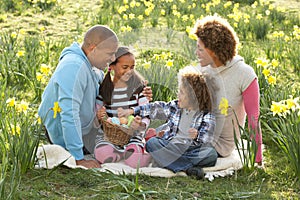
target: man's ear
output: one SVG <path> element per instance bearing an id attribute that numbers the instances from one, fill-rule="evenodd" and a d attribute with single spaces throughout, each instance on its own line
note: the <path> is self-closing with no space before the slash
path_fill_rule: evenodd
<path id="1" fill-rule="evenodd" d="M 109 65 L 110 70 L 114 70 L 115 66 L 115 64 L 110 64 L 112 65 Z"/>
<path id="2" fill-rule="evenodd" d="M 85 50 L 86 54 L 87 55 L 95 49 L 97 45 L 93 44 L 89 45 L 88 48 L 87 46 Z"/>

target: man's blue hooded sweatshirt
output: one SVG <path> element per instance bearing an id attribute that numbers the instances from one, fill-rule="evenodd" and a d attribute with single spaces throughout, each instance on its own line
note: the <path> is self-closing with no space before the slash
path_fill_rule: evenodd
<path id="1" fill-rule="evenodd" d="M 83 143 L 82 136 L 88 134 L 92 129 L 95 116 L 95 101 L 98 94 L 99 84 L 103 79 L 103 71 L 99 74 L 94 72 L 90 63 L 78 43 L 74 43 L 69 47 L 65 48 L 60 55 L 59 63 L 46 88 L 42 96 L 42 101 L 39 107 L 38 113 L 49 134 L 51 140 L 54 144 L 58 144 L 65 148 L 74 156 L 76 160 L 80 160 L 84 158 L 83 151 L 82 152 Z M 53 107 L 55 102 L 57 102 L 61 110 L 54 119 Z"/>

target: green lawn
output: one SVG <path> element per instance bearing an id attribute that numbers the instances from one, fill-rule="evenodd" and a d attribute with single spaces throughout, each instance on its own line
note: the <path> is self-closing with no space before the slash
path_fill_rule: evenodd
<path id="1" fill-rule="evenodd" d="M 121 32 L 121 26 L 124 20 L 110 20 L 112 13 L 102 9 L 102 5 L 109 5 L 111 9 L 117 12 L 118 6 L 124 0 L 112 1 L 95 1 L 83 0 L 79 1 L 63 0 L 58 4 L 42 11 L 33 6 L 28 8 L 22 5 L 15 11 L 5 11 L 4 7 L 20 1 L 14 0 L 0 0 L 0 41 L 13 41 L 5 47 L 0 46 L 0 78 L 2 99 L 0 114 L 2 122 L 8 115 L 4 110 L 7 97 L 16 96 L 18 100 L 25 99 L 30 102 L 32 117 L 36 112 L 45 83 L 39 83 L 35 77 L 39 67 L 43 62 L 55 67 L 61 49 L 75 40 L 80 42 L 84 33 L 90 26 L 100 22 L 107 22 L 116 29 L 122 44 L 132 45 L 140 51 L 139 65 L 158 52 L 169 51 L 173 53 L 173 59 L 179 63 L 177 67 L 186 64 L 194 58 L 192 47 L 196 43 L 182 39 L 185 34 L 185 30 L 174 30 L 159 26 L 170 22 L 166 19 L 155 21 L 156 19 L 145 21 L 144 26 L 159 24 L 154 28 L 142 28 L 138 31 L 126 32 Z M 286 155 L 275 143 L 272 131 L 264 127 L 263 133 L 264 147 L 264 169 L 256 168 L 252 170 L 245 169 L 237 171 L 231 176 L 217 178 L 211 182 L 207 180 L 196 180 L 189 177 L 160 178 L 141 175 L 136 176 L 114 175 L 110 173 L 101 173 L 93 170 L 71 169 L 60 167 L 54 170 L 29 169 L 26 173 L 22 174 L 20 183 L 12 199 L 144 199 L 261 199 L 300 199 L 300 180 L 294 177 L 294 172 Z M 276 69 L 278 73 L 278 87 L 273 87 L 264 82 L 260 82 L 263 91 L 262 100 L 263 121 L 268 122 L 273 120 L 272 115 L 269 110 L 272 100 L 277 101 L 284 99 L 288 96 L 282 91 L 289 92 L 292 83 L 297 84 L 299 89 L 299 41 L 291 44 L 292 52 L 286 52 L 283 42 L 272 39 L 256 40 L 251 31 L 246 32 L 242 40 L 244 47 L 242 51 L 247 62 L 254 66 L 254 60 L 263 54 L 267 54 L 270 59 L 275 58 L 285 64 L 283 68 Z M 277 0 L 273 5 L 291 10 L 299 16 L 300 2 Z M 300 19 L 295 17 L 282 21 L 276 21 L 276 30 L 288 30 L 291 21 L 299 26 Z M 36 38 L 26 40 L 24 45 L 17 43 L 9 34 L 14 31 L 21 35 L 20 30 L 25 31 L 28 36 Z M 27 50 L 26 62 L 15 56 L 19 50 Z M 11 173 L 6 180 L 6 191 L 10 186 L 10 178 L 13 182 L 14 177 Z M 1 150 L 2 154 L 0 168 L 4 172 L 4 154 Z M 284 60 L 293 53 L 295 59 Z M 240 10 L 246 9 L 246 5 L 240 4 Z M 261 10 L 252 8 L 252 13 L 259 12 Z M 161 95 L 172 94 L 169 90 Z M 296 86 L 293 94 L 298 95 Z M 41 41 L 47 42 L 42 48 Z M 139 12 L 138 8 L 134 8 L 133 11 Z M 161 73 L 156 73 L 158 80 Z M 5 55 L 13 51 L 9 57 Z M 34 125 L 35 118 L 30 121 Z M 4 193 L 0 187 L 0 195 Z M 289 69 L 286 65 L 295 67 Z M 46 142 L 43 137 L 40 142 Z M 260 73 L 260 80 L 264 80 Z M 172 98 L 168 96 L 161 96 L 165 98 Z M 9 197 L 3 195 L 4 200 Z M 178 28 L 182 25 L 177 23 Z M 12 62 L 8 61 L 11 56 Z M 188 54 L 189 49 L 192 53 Z"/>

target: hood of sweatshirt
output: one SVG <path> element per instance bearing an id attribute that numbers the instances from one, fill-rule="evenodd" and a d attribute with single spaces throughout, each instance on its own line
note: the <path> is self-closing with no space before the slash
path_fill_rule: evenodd
<path id="1" fill-rule="evenodd" d="M 241 62 L 243 63 L 244 61 L 243 57 L 242 57 L 238 55 L 236 55 L 232 60 L 225 62 L 227 63 L 223 66 L 221 66 L 213 69 L 216 70 L 217 72 L 221 72 L 234 66 Z"/>
<path id="2" fill-rule="evenodd" d="M 79 56 L 86 62 L 87 66 L 91 66 L 91 65 L 88 59 L 81 48 L 81 46 L 76 42 L 74 42 L 71 46 L 64 48 L 60 55 L 59 60 L 60 60 L 65 56 L 69 54 L 75 54 Z"/>

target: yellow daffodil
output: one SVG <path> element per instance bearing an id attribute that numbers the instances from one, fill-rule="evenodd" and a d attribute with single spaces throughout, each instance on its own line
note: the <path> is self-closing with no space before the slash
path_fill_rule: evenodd
<path id="1" fill-rule="evenodd" d="M 287 108 L 293 110 L 291 111 L 295 111 L 298 107 L 299 110 L 299 103 L 298 105 L 299 97 L 293 99 L 292 97 L 286 100 L 286 102 Z"/>
<path id="2" fill-rule="evenodd" d="M 41 64 L 40 68 L 40 72 L 44 75 L 46 76 L 50 74 L 51 70 L 51 67 L 45 64 Z"/>
<path id="3" fill-rule="evenodd" d="M 181 18 L 183 19 L 181 20 L 185 22 L 188 21 L 189 18 L 188 15 L 183 15 Z"/>
<path id="4" fill-rule="evenodd" d="M 256 17 L 256 19 L 261 20 L 263 18 L 262 14 L 257 14 Z"/>
<path id="5" fill-rule="evenodd" d="M 39 41 L 40 46 L 44 47 L 46 43 L 43 41 Z"/>
<path id="6" fill-rule="evenodd" d="M 258 2 L 256 0 L 251 6 L 252 8 L 256 8 L 258 4 Z"/>
<path id="7" fill-rule="evenodd" d="M 129 5 L 130 5 L 131 8 L 134 8 L 136 5 L 136 1 L 132 0 L 134 1 L 131 1 Z"/>
<path id="8" fill-rule="evenodd" d="M 42 84 L 46 84 L 48 81 L 45 76 L 43 76 L 40 81 Z"/>
<path id="9" fill-rule="evenodd" d="M 278 60 L 274 59 L 271 61 L 271 65 L 274 67 L 278 67 L 279 65 L 279 64 Z"/>
<path id="10" fill-rule="evenodd" d="M 126 26 L 121 26 L 120 28 L 121 32 L 126 32 Z"/>
<path id="11" fill-rule="evenodd" d="M 264 68 L 262 72 L 266 78 L 267 77 L 270 75 L 270 70 L 266 68 Z"/>
<path id="12" fill-rule="evenodd" d="M 57 113 L 60 113 L 61 112 L 61 108 L 59 106 L 58 102 L 54 102 L 54 107 L 52 109 L 54 113 L 53 116 L 54 120 L 57 116 Z"/>
<path id="13" fill-rule="evenodd" d="M 168 58 L 168 54 L 166 52 L 162 52 L 160 56 L 162 60 L 167 60 Z"/>
<path id="14" fill-rule="evenodd" d="M 260 66 L 265 67 L 268 65 L 269 61 L 267 59 L 261 58 L 259 58 L 255 60 L 255 63 Z"/>
<path id="15" fill-rule="evenodd" d="M 147 62 L 146 62 L 141 65 L 146 69 L 149 69 L 151 66 L 151 61 Z"/>
<path id="16" fill-rule="evenodd" d="M 126 30 L 127 32 L 131 32 L 132 31 L 132 27 L 128 26 L 126 26 Z"/>
<path id="17" fill-rule="evenodd" d="M 190 33 L 189 36 L 190 39 L 194 40 L 198 40 L 198 38 L 196 34 Z"/>
<path id="18" fill-rule="evenodd" d="M 271 109 L 269 109 L 273 112 L 273 116 L 277 115 L 275 114 L 280 114 L 282 111 L 282 105 L 280 103 L 276 102 L 273 101 L 271 107 Z"/>
<path id="19" fill-rule="evenodd" d="M 272 85 L 275 85 L 276 83 L 276 77 L 274 76 L 269 76 L 268 79 L 268 83 Z"/>
<path id="20" fill-rule="evenodd" d="M 28 110 L 29 106 L 29 103 L 23 100 L 20 102 L 20 106 L 21 106 L 23 112 Z"/>
<path id="21" fill-rule="evenodd" d="M 160 59 L 160 55 L 158 54 L 154 54 L 153 58 L 156 60 L 159 60 Z"/>
<path id="22" fill-rule="evenodd" d="M 42 26 L 38 29 L 42 32 L 46 31 L 45 30 L 45 27 L 43 26 Z"/>
<path id="23" fill-rule="evenodd" d="M 224 8 L 226 8 L 232 5 L 232 2 L 231 1 L 227 1 L 224 5 Z"/>
<path id="24" fill-rule="evenodd" d="M 15 39 L 17 37 L 17 33 L 16 32 L 12 32 L 11 35 L 11 37 Z"/>
<path id="25" fill-rule="evenodd" d="M 286 35 L 284 38 L 285 42 L 287 42 L 291 41 L 291 38 L 290 37 Z"/>
<path id="26" fill-rule="evenodd" d="M 26 33 L 27 32 L 23 29 L 20 29 L 19 33 L 22 35 L 25 35 Z"/>
<path id="27" fill-rule="evenodd" d="M 152 9 L 151 8 L 147 8 L 147 10 L 146 8 L 144 12 L 146 16 L 149 16 L 152 11 Z"/>
<path id="28" fill-rule="evenodd" d="M 163 17 L 166 13 L 167 12 L 163 9 L 161 9 L 160 13 Z"/>
<path id="29" fill-rule="evenodd" d="M 173 9 L 172 14 L 178 18 L 182 17 L 181 16 L 181 13 L 179 11 L 175 10 L 174 11 Z"/>
<path id="30" fill-rule="evenodd" d="M 37 72 L 36 75 L 36 79 L 39 81 L 41 81 L 43 77 L 43 75 L 41 73 Z"/>
<path id="31" fill-rule="evenodd" d="M 279 33 L 279 37 L 282 37 L 286 34 L 282 31 L 279 31 L 278 35 Z"/>
<path id="32" fill-rule="evenodd" d="M 134 19 L 135 18 L 135 14 L 131 13 L 129 15 L 129 19 Z"/>
<path id="33" fill-rule="evenodd" d="M 166 65 L 168 68 L 173 66 L 173 60 L 167 60 L 166 63 Z"/>
<path id="34" fill-rule="evenodd" d="M 19 125 L 13 126 L 12 124 L 11 133 L 13 135 L 18 135 L 19 136 L 21 132 L 21 129 Z"/>
<path id="35" fill-rule="evenodd" d="M 228 104 L 228 100 L 225 98 L 223 96 L 219 104 L 219 108 L 221 112 L 221 114 L 225 115 L 226 117 L 228 114 L 228 109 L 229 105 Z"/>
<path id="36" fill-rule="evenodd" d="M 21 51 L 23 50 L 19 51 L 18 51 L 16 55 L 18 57 L 23 57 L 25 55 L 25 51 Z"/>
<path id="37" fill-rule="evenodd" d="M 137 18 L 142 21 L 144 19 L 143 15 L 139 15 Z"/>
<path id="38" fill-rule="evenodd" d="M 125 6 L 120 6 L 118 10 L 118 13 L 121 14 L 126 11 L 126 10 Z"/>
<path id="39" fill-rule="evenodd" d="M 38 124 L 42 124 L 42 120 L 38 114 L 37 112 L 35 115 L 34 115 L 36 119 Z"/>
<path id="40" fill-rule="evenodd" d="M 16 106 L 17 113 L 18 111 L 19 113 L 22 112 L 26 114 L 29 107 L 29 103 L 23 100 L 18 104 Z"/>
<path id="41" fill-rule="evenodd" d="M 6 104 L 8 104 L 8 106 L 13 107 L 15 106 L 16 100 L 15 102 L 15 97 L 7 99 Z"/>

